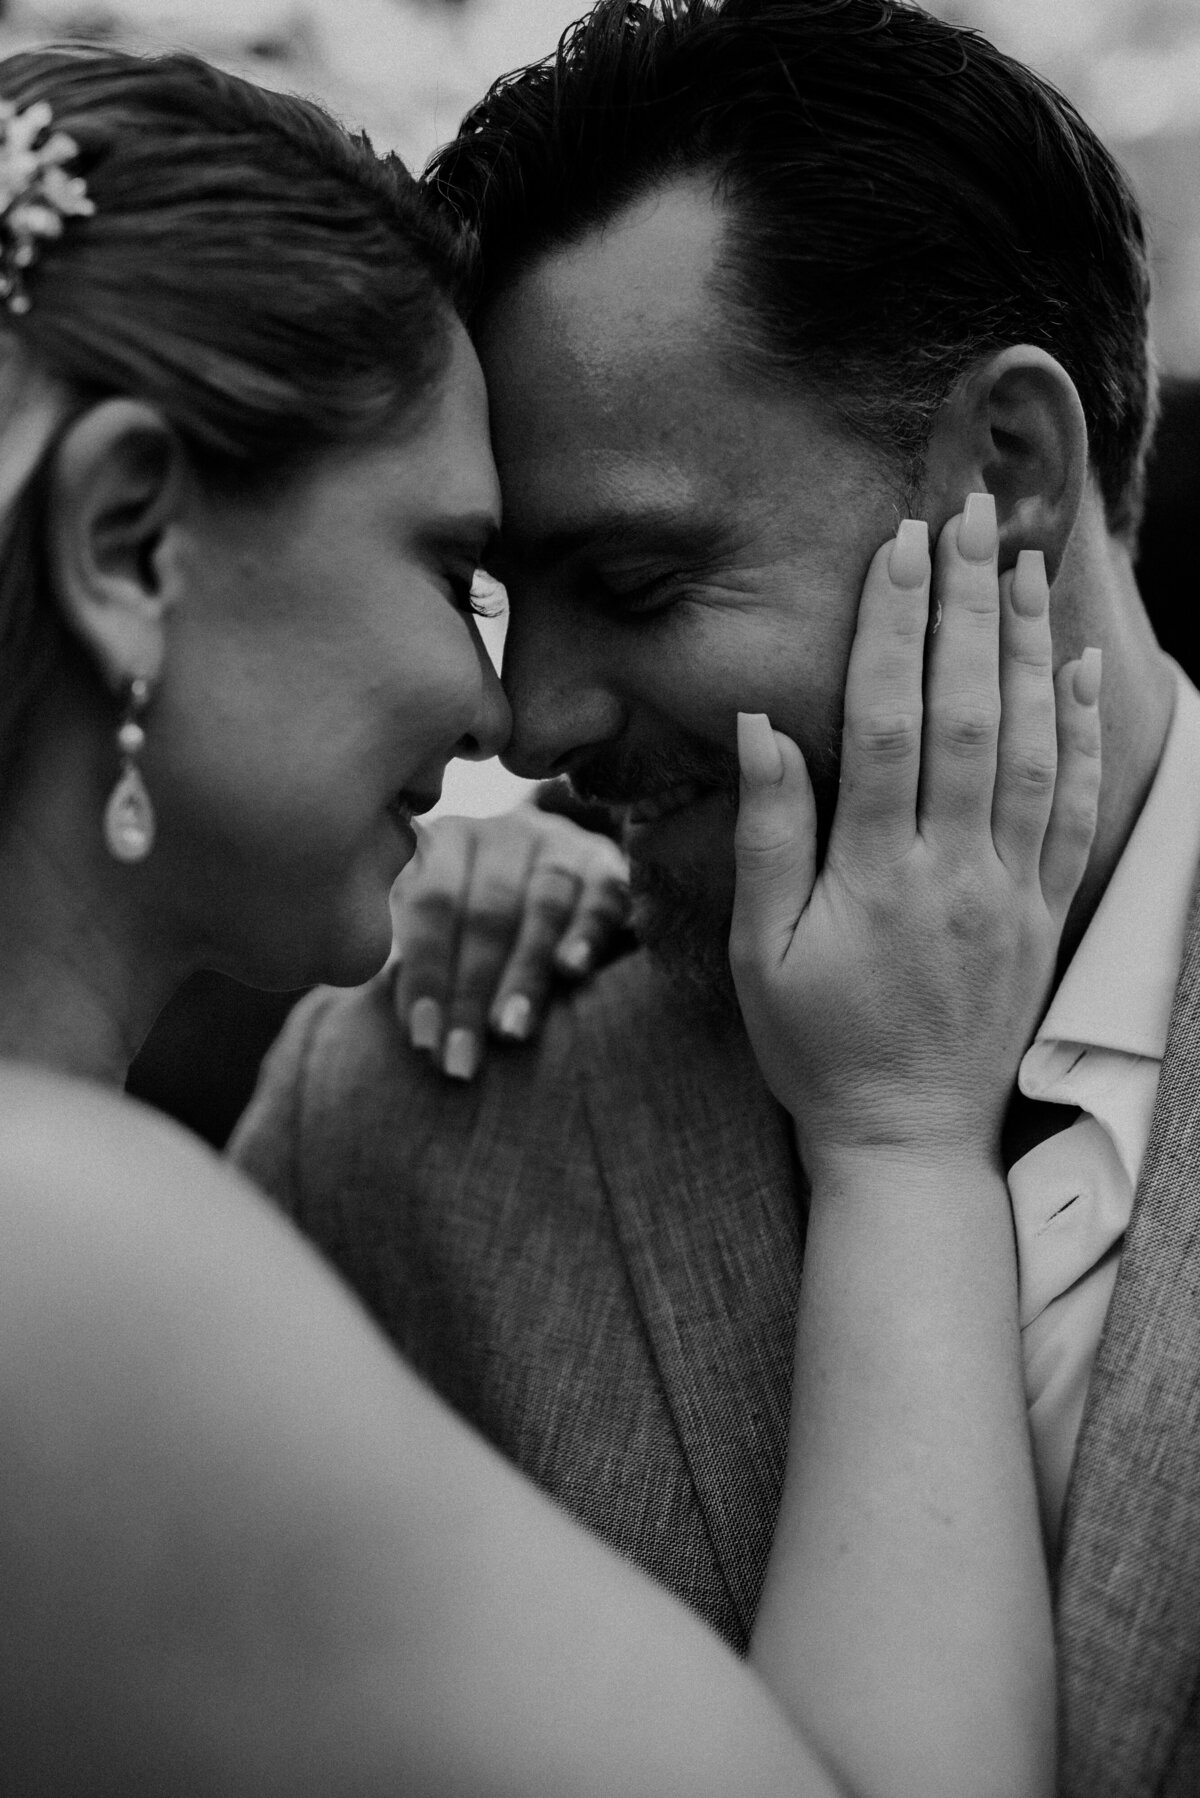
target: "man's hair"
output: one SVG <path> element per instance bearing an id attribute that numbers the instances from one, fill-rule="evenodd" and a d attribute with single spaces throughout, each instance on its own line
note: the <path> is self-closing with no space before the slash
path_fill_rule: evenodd
<path id="1" fill-rule="evenodd" d="M 433 388 L 446 365 L 453 316 L 469 269 L 461 240 L 396 157 L 377 157 L 366 137 L 349 135 L 315 103 L 266 91 L 186 55 L 144 58 L 112 50 L 68 46 L 17 54 L 0 62 L 0 99 L 19 112 L 43 101 L 78 148 L 68 171 L 85 179 L 95 214 L 67 219 L 61 235 L 44 241 L 24 278 L 30 307 L 19 315 L 0 307 L 0 374 L 17 364 L 37 371 L 60 396 L 64 418 L 107 396 L 126 395 L 155 404 L 188 449 L 201 475 L 243 491 L 280 478 L 321 450 L 369 439 L 391 428 Z M 62 623 L 49 595 L 41 528 L 42 492 L 53 438 L 39 462 L 13 489 L 6 465 L 26 426 L 0 412 L 0 552 L 1 772 L 27 712 L 65 644 Z"/>
<path id="2" fill-rule="evenodd" d="M 426 179 L 480 244 L 480 306 L 540 254 L 579 239 L 652 187 L 695 171 L 710 177 L 729 219 L 718 285 L 738 353 L 752 371 L 795 378 L 827 402 L 847 427 L 896 458 L 908 484 L 918 479 L 934 415 L 961 374 L 980 357 L 1005 345 L 1027 341 L 1056 356 L 1077 385 L 1088 426 L 1091 461 L 1112 531 L 1132 540 L 1140 513 L 1143 452 L 1154 408 L 1147 321 L 1149 283 L 1140 211 L 1118 166 L 1066 99 L 974 32 L 950 26 L 899 0 L 602 0 L 545 61 L 499 80 L 431 164 Z"/>

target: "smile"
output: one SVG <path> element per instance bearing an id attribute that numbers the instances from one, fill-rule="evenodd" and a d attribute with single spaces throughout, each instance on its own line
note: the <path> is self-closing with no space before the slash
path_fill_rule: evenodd
<path id="1" fill-rule="evenodd" d="M 678 783 L 633 804 L 626 813 L 626 822 L 633 827 L 652 823 L 697 801 L 712 791 L 711 787 L 692 781 Z"/>

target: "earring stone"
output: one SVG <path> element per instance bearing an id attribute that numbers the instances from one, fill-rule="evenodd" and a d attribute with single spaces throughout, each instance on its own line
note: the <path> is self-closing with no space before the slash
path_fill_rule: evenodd
<path id="1" fill-rule="evenodd" d="M 125 715 L 117 733 L 117 744 L 121 759 L 121 772 L 105 808 L 103 826 L 106 847 L 115 860 L 125 863 L 135 863 L 145 859 L 153 846 L 156 824 L 153 806 L 137 765 L 137 758 L 145 743 L 145 733 L 137 718 L 149 700 L 149 686 L 145 679 L 132 681 Z"/>

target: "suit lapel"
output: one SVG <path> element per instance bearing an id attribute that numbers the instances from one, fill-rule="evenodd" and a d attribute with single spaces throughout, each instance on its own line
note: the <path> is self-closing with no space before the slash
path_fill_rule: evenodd
<path id="1" fill-rule="evenodd" d="M 746 1634 L 751 1627 L 778 1507 L 786 1449 L 800 1255 L 798 1181 L 784 1115 L 767 1093 L 741 1030 L 693 1013 L 640 956 L 632 959 L 619 1004 L 605 1004 L 592 1021 L 584 1073 L 586 1103 L 594 1144 L 635 1295 L 716 1556 Z"/>
<path id="2" fill-rule="evenodd" d="M 1200 1670 L 1200 889 L 1193 903 L 1181 977 L 1177 987 L 1153 1123 L 1119 1275 L 1093 1372 L 1065 1517 L 1059 1596 L 1063 1793 L 1078 1798 L 1150 1798 L 1166 1776 Z"/>

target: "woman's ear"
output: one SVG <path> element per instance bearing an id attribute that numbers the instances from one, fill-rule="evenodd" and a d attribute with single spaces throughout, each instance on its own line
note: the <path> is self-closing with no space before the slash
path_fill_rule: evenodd
<path id="1" fill-rule="evenodd" d="M 118 693 L 133 679 L 157 680 L 163 660 L 165 611 L 180 597 L 181 563 L 176 551 L 176 528 L 187 485 L 184 453 L 178 438 L 154 406 L 119 397 L 98 403 L 70 426 L 55 452 L 49 484 L 48 535 L 54 591 L 70 632 L 87 648 L 111 690 Z"/>
<path id="2" fill-rule="evenodd" d="M 923 494 L 925 515 L 940 520 L 960 510 L 967 492 L 986 489 L 995 496 L 1000 536 L 1000 567 L 1012 567 L 1021 548 L 1041 549 L 1051 580 L 1057 573 L 1080 508 L 1088 475 L 1088 435 L 1083 410 L 1074 382 L 1057 360 L 1036 346 L 1017 345 L 991 355 L 961 378 L 938 413 L 930 440 Z"/>

